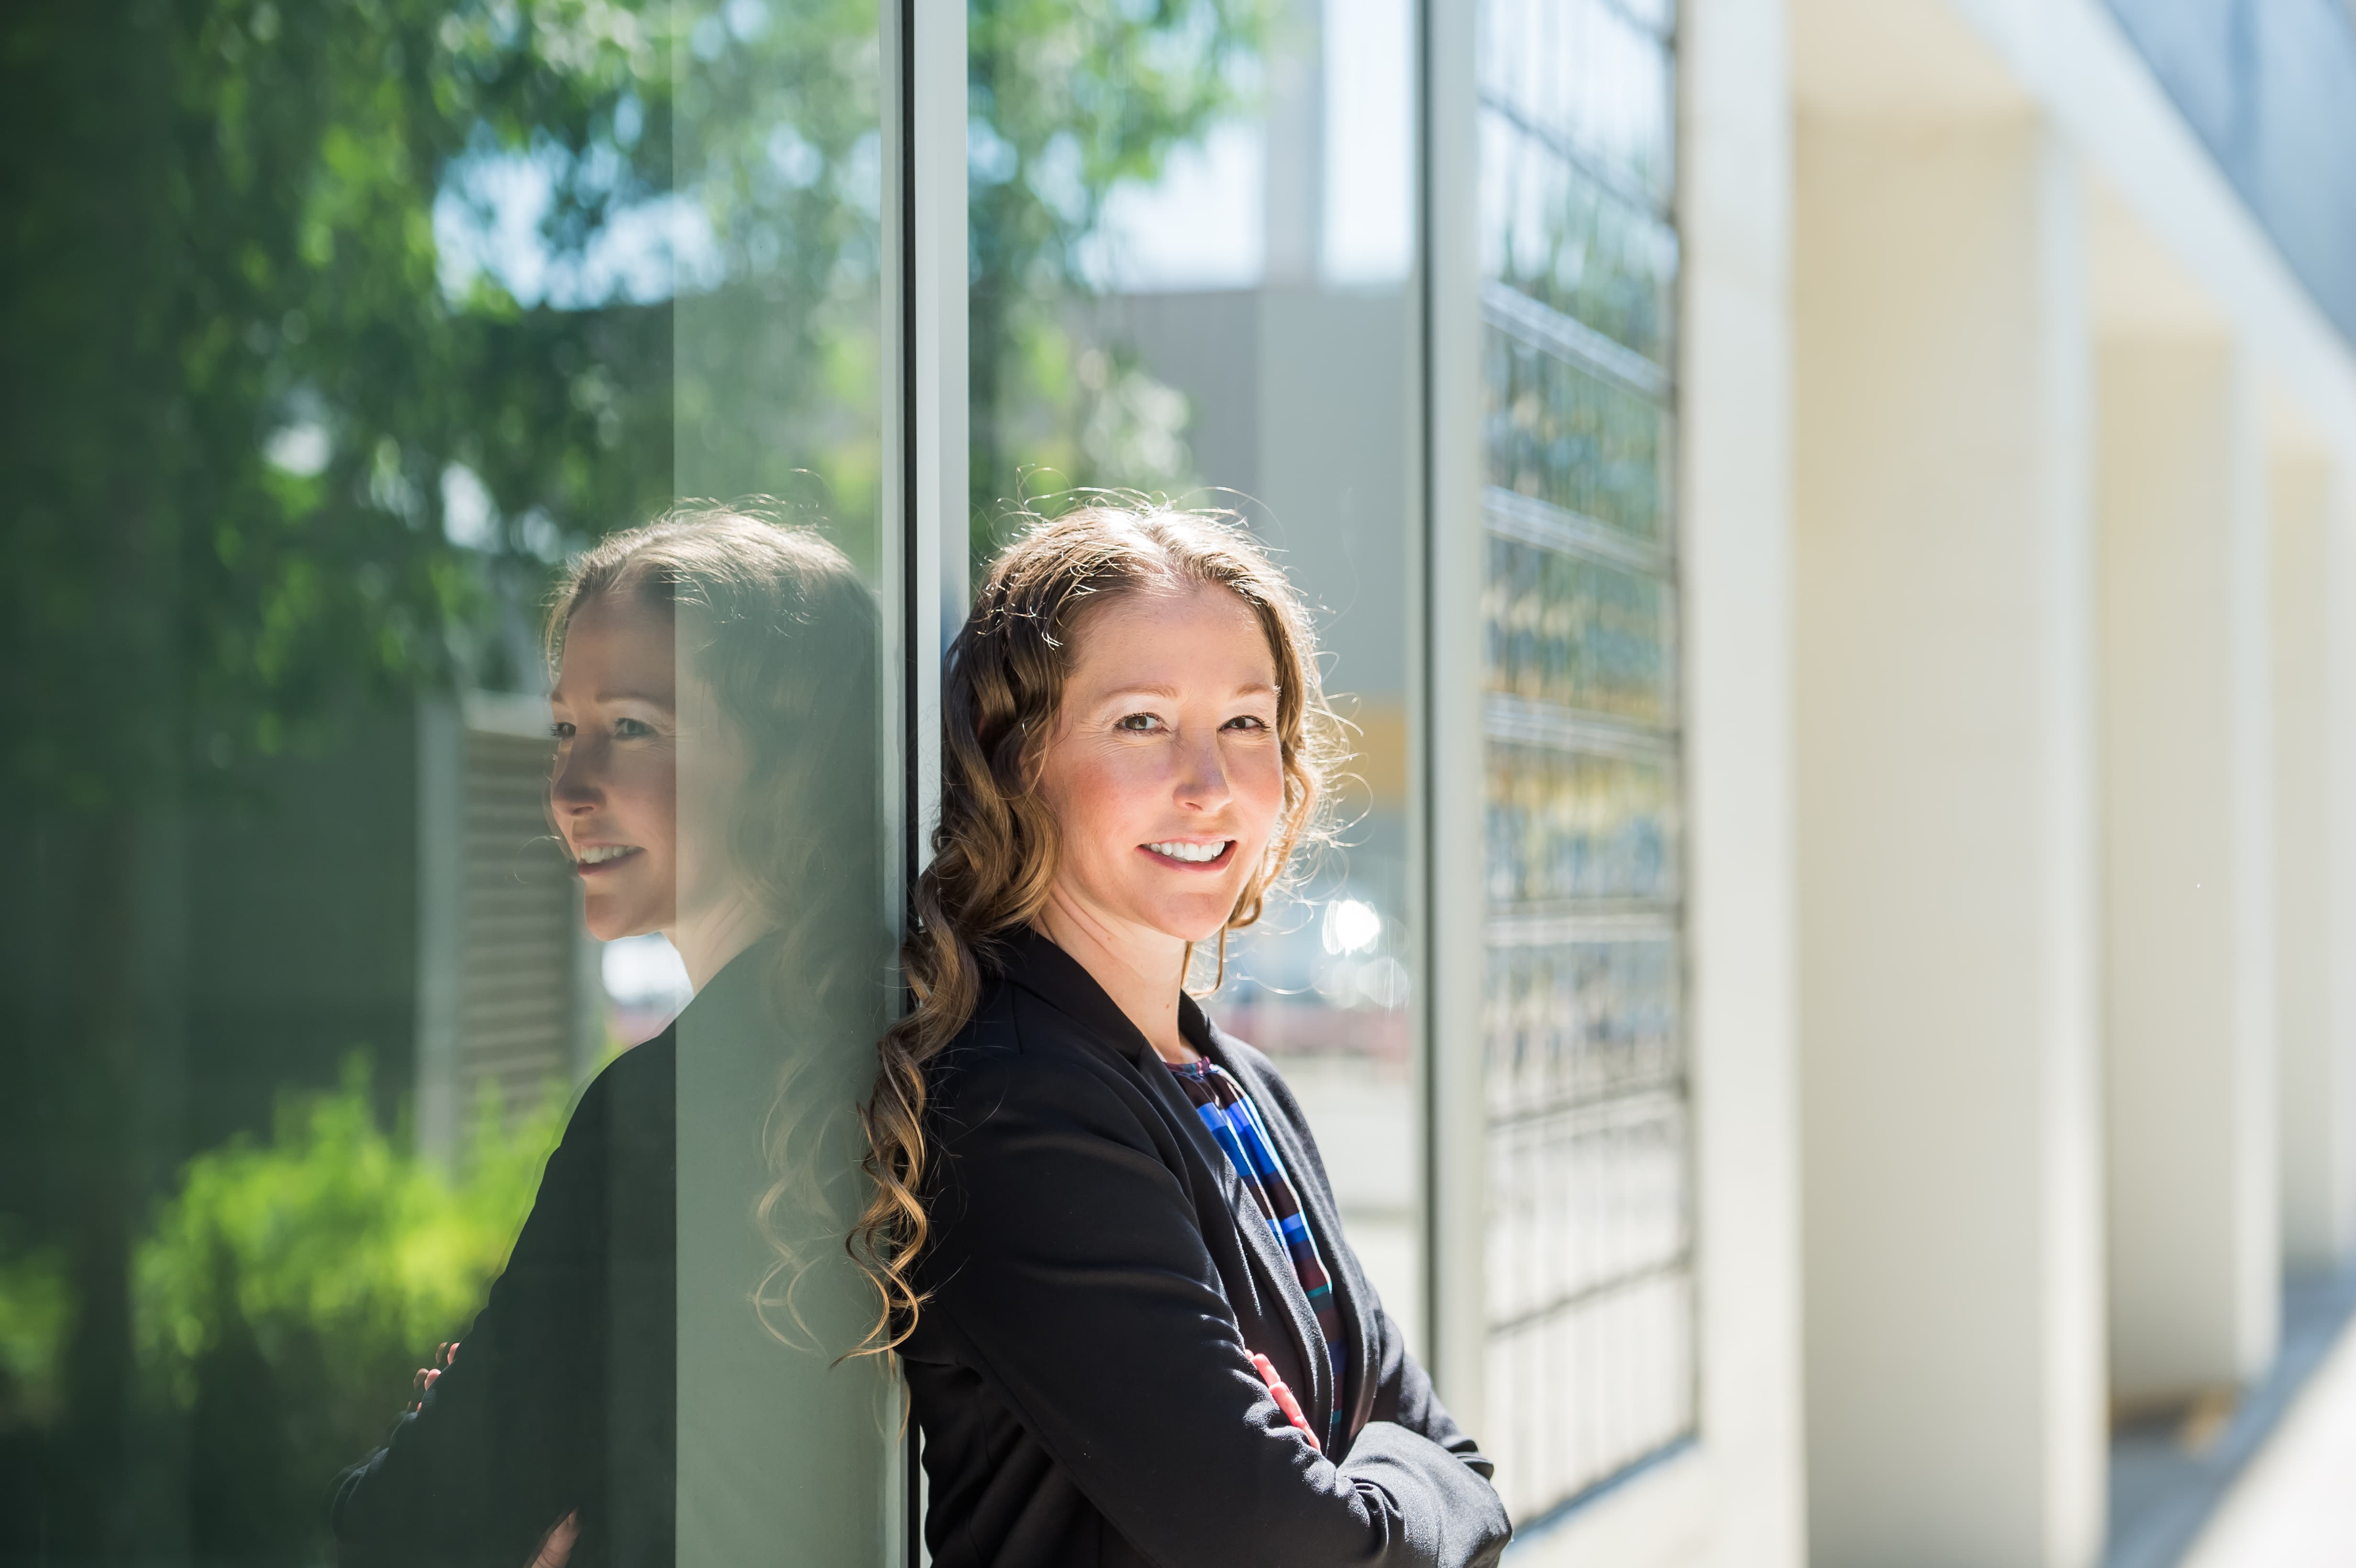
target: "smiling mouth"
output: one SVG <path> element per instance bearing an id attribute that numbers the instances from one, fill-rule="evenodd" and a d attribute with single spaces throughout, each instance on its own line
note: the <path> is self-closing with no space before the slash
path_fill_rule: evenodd
<path id="1" fill-rule="evenodd" d="M 587 876 L 603 872 L 623 861 L 642 852 L 640 847 L 625 845 L 605 845 L 590 847 L 578 851 L 573 859 L 576 874 Z"/>
<path id="2" fill-rule="evenodd" d="M 1143 851 L 1165 863 L 1189 869 L 1214 869 L 1223 867 L 1233 856 L 1236 840 L 1228 839 L 1211 843 L 1190 843 L 1180 841 L 1156 841 L 1139 846 Z"/>

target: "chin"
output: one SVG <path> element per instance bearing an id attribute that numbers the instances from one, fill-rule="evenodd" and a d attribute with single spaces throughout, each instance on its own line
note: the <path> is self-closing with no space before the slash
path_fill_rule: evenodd
<path id="1" fill-rule="evenodd" d="M 644 920 L 632 917 L 631 912 L 592 904 L 584 910 L 584 923 L 590 936 L 600 942 L 611 942 L 659 928 Z"/>
<path id="2" fill-rule="evenodd" d="M 1215 942 L 1226 925 L 1227 912 L 1232 907 L 1232 903 L 1211 914 L 1193 914 L 1155 923 L 1156 928 L 1167 935 L 1187 943 L 1201 944 Z"/>

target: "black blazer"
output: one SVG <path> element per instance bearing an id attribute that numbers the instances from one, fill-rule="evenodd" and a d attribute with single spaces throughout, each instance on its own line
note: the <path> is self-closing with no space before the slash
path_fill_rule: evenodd
<path id="1" fill-rule="evenodd" d="M 931 1488 L 925 1534 L 938 1568 L 1049 1568 L 1153 1563 L 1161 1568 L 1305 1568 L 1343 1563 L 1449 1568 L 1494 1563 L 1511 1532 L 1489 1466 L 1440 1405 L 1344 1240 L 1330 1185 L 1298 1104 L 1265 1056 L 1214 1029 L 1190 1001 L 1181 1003 L 1183 1033 L 1251 1094 L 1292 1179 L 1333 1281 L 1348 1345 L 1346 1381 L 1337 1390 L 1314 1317 L 1285 1253 L 1159 1057 L 1082 966 L 1044 937 L 1026 932 L 1007 938 L 975 1017 L 932 1066 L 926 1122 L 937 1154 L 929 1209 L 934 1229 L 917 1276 L 930 1296 L 903 1351 Z M 1344 1416 L 1335 1453 L 1321 1456 L 1280 1412 L 1248 1358 L 1267 1354 L 1321 1433 L 1337 1404 Z"/>
<path id="2" fill-rule="evenodd" d="M 794 1562 L 853 1564 L 881 1561 L 898 1404 L 881 1358 L 849 1356 L 872 1324 L 875 1296 L 842 1243 L 869 1191 L 856 1102 L 873 1078 L 882 984 L 811 985 L 787 1019 L 769 1008 L 774 947 L 756 944 L 716 974 L 669 1030 L 613 1061 L 586 1090 L 549 1163 L 511 1258 L 447 1371 L 386 1445 L 341 1477 L 333 1507 L 340 1562 L 354 1568 L 523 1567 L 551 1526 L 577 1509 L 582 1521 L 572 1568 L 769 1561 L 789 1541 Z M 801 953 L 807 976 L 881 969 L 882 939 L 848 920 Z M 798 1261 L 780 1275 L 774 1238 L 791 1243 Z M 766 1277 L 773 1288 L 766 1315 L 755 1299 Z"/>
<path id="3" fill-rule="evenodd" d="M 524 1568 L 551 1527 L 577 1509 L 582 1520 L 572 1568 L 673 1561 L 676 1323 L 676 1026 L 612 1061 L 584 1093 L 550 1161 L 509 1264 L 420 1412 L 402 1415 L 386 1445 L 339 1477 L 331 1512 L 340 1563 L 349 1568 L 413 1568 L 420 1564 Z"/>

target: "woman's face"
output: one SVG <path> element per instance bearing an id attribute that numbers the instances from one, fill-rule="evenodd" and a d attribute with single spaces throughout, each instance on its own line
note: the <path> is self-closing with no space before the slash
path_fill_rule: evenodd
<path id="1" fill-rule="evenodd" d="M 584 887 L 586 924 L 601 941 L 671 929 L 678 918 L 678 768 L 680 731 L 672 622 L 630 598 L 606 595 L 580 606 L 565 632 L 562 669 L 551 697 L 557 755 L 550 786 L 551 808 Z"/>
<path id="2" fill-rule="evenodd" d="M 1276 830 L 1284 800 L 1275 663 L 1258 619 L 1237 594 L 1215 584 L 1124 593 L 1090 611 L 1076 629 L 1074 662 L 1041 774 L 1041 794 L 1055 816 L 1062 842 L 1055 892 L 1067 908 L 1110 937 L 1160 935 L 1196 943 L 1221 931 Z"/>

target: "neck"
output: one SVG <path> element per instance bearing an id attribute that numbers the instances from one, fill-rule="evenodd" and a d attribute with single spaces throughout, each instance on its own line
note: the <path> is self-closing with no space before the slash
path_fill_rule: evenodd
<path id="1" fill-rule="evenodd" d="M 1192 1061 L 1198 1054 L 1185 1040 L 1179 1028 L 1179 1001 L 1183 986 L 1186 943 L 1163 933 L 1115 925 L 1081 910 L 1059 891 L 1052 893 L 1033 924 L 1087 971 L 1162 1059 L 1173 1062 Z"/>
<path id="2" fill-rule="evenodd" d="M 666 934 L 679 952 L 693 989 L 699 992 L 728 963 L 767 932 L 769 923 L 748 901 L 732 897 L 693 915 L 681 918 Z"/>

